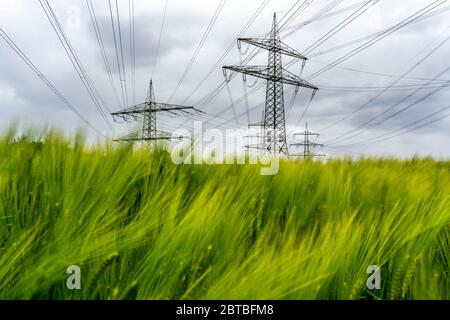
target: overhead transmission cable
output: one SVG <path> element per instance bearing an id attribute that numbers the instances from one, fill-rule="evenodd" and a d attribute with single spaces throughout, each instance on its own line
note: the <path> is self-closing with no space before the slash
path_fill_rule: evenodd
<path id="1" fill-rule="evenodd" d="M 105 109 L 109 112 L 108 108 L 101 97 L 82 64 L 57 18 L 51 6 L 47 0 L 38 0 L 43 10 L 45 15 L 50 23 L 74 68 L 88 93 L 92 101 L 110 130 L 114 130 L 105 111 Z"/>
<path id="2" fill-rule="evenodd" d="M 360 2 L 352 4 L 343 8 L 324 14 L 322 14 L 318 17 L 313 17 L 306 20 L 296 25 L 290 26 L 285 29 L 285 32 L 288 33 L 293 30 L 297 30 L 294 32 L 297 32 L 299 28 L 300 29 L 314 22 L 324 20 L 335 16 L 344 12 L 346 12 L 352 9 L 356 8 L 365 2 L 366 1 L 360 1 Z"/>
<path id="3" fill-rule="evenodd" d="M 417 62 L 411 67 L 399 76 L 398 76 L 396 80 L 386 87 L 378 94 L 362 105 L 356 109 L 350 112 L 343 117 L 329 125 L 325 127 L 321 130 L 322 132 L 331 128 L 359 112 L 365 108 L 398 83 L 419 66 L 434 53 L 444 45 L 449 39 L 449 36 L 443 41 L 441 42 L 424 56 Z M 436 79 L 428 79 L 426 84 L 434 84 Z M 428 44 L 423 48 L 419 54 L 430 45 Z M 420 84 L 418 89 L 424 88 L 426 87 Z M 431 43 L 435 41 L 434 38 Z M 340 135 L 341 138 L 344 135 Z M 442 83 L 446 83 L 445 81 Z"/>
<path id="4" fill-rule="evenodd" d="M 375 37 L 381 34 L 387 30 L 382 30 L 353 40 L 346 42 L 316 53 L 309 55 L 310 61 L 312 57 L 313 58 L 327 54 L 344 48 L 361 42 Z M 436 12 L 431 12 L 411 22 L 410 25 L 412 25 L 430 18 L 441 14 L 446 12 L 450 10 L 450 6 L 448 6 L 434 11 Z"/>
<path id="5" fill-rule="evenodd" d="M 331 10 L 337 7 L 344 0 L 334 0 L 334 1 L 328 4 L 324 7 L 320 9 L 315 13 L 314 13 L 312 17 L 305 21 L 295 26 L 290 26 L 294 29 L 290 29 L 286 30 L 286 34 L 283 34 L 283 38 L 286 38 L 296 33 L 301 29 L 306 26 L 312 23 L 320 20 L 327 16 L 327 14 L 332 14 Z M 282 31 L 279 32 L 282 34 Z"/>
<path id="6" fill-rule="evenodd" d="M 121 105 L 121 103 L 117 89 L 115 85 L 108 57 L 106 52 L 102 35 L 95 12 L 95 9 L 93 5 L 92 0 L 86 0 L 87 5 L 89 12 L 92 24 L 95 32 L 96 38 L 101 54 L 103 61 L 109 80 L 114 96 L 119 108 Z"/>
<path id="7" fill-rule="evenodd" d="M 367 120 L 356 128 L 346 132 L 347 133 L 342 134 L 330 141 L 331 142 L 339 140 L 346 140 L 350 138 L 343 138 L 350 135 L 352 136 L 353 133 L 362 131 L 361 133 L 373 128 L 380 124 L 375 124 L 374 126 L 368 127 L 367 126 L 379 118 L 400 105 L 418 92 L 429 87 L 433 80 L 438 78 L 446 73 L 450 68 L 450 66 L 441 72 L 432 79 L 422 85 L 411 93 L 383 111 L 374 116 Z M 402 75 L 408 74 L 419 66 L 446 43 L 450 40 L 450 36 L 448 36 L 430 51 L 416 63 L 404 73 Z M 383 94 L 384 94 L 389 87 L 388 87 L 364 104 L 355 110 L 346 115 L 344 118 L 340 119 L 341 122 L 345 120 L 354 114 L 360 111 L 378 98 Z M 450 85 L 450 82 L 445 82 L 440 85 L 438 85 L 436 89 L 432 91 L 431 95 L 425 95 L 426 98 L 437 92 Z M 390 85 L 398 83 L 402 79 L 402 76 L 401 76 Z M 383 120 L 381 122 L 388 120 L 392 116 L 388 116 Z M 326 128 L 324 129 L 330 128 L 338 122 L 334 122 L 334 123 Z M 396 116 L 400 113 L 395 113 Z M 418 101 L 424 101 L 419 99 Z M 408 109 L 402 109 L 404 111 Z M 415 105 L 414 103 L 411 107 Z"/>
<path id="8" fill-rule="evenodd" d="M 208 37 L 218 18 L 221 12 L 227 1 L 228 0 L 220 0 L 218 5 L 205 31 L 201 38 L 199 43 L 196 48 L 187 66 L 177 84 L 175 88 L 168 101 L 171 102 L 174 97 L 178 91 L 195 62 Z"/>
<path id="9" fill-rule="evenodd" d="M 320 75 L 347 60 L 355 55 L 371 46 L 380 41 L 391 34 L 403 28 L 412 22 L 431 11 L 444 4 L 447 0 L 437 0 L 432 3 L 426 6 L 390 28 L 375 38 L 366 42 L 360 46 L 334 61 L 327 66 L 321 69 L 309 76 L 306 80 L 310 80 Z"/>
<path id="10" fill-rule="evenodd" d="M 376 0 L 374 1 L 370 0 L 367 1 L 355 11 L 341 22 L 334 27 L 324 35 L 308 47 L 303 51 L 303 55 L 307 55 L 324 43 L 344 28 L 354 21 L 373 6 L 380 1 Z M 298 126 L 304 118 L 309 109 L 316 94 L 316 90 L 314 90 L 305 108 L 298 121 L 296 126 Z M 302 68 L 301 73 L 305 65 L 303 60 Z"/>
<path id="11" fill-rule="evenodd" d="M 388 115 L 383 119 L 375 123 L 368 127 L 362 128 L 359 132 L 355 132 L 359 130 L 357 130 L 352 134 L 346 137 L 339 136 L 328 143 L 335 143 L 338 141 L 344 141 L 352 138 L 379 126 L 383 123 L 393 118 L 417 105 L 447 87 L 446 85 L 439 87 L 426 94 L 420 98 L 404 107 L 398 111 L 390 115 Z M 393 109 L 392 107 L 382 112 L 384 114 Z M 450 69 L 450 68 L 447 68 L 446 72 Z M 412 94 L 408 96 L 409 98 Z M 393 105 L 397 106 L 398 104 Z M 373 121 L 373 118 L 370 120 Z M 367 123 L 368 121 L 364 122 Z"/>
<path id="12" fill-rule="evenodd" d="M 153 78 L 156 65 L 158 60 L 161 44 L 162 37 L 164 29 L 165 24 L 168 5 L 169 0 L 166 0 L 165 3 L 162 20 L 160 30 L 158 39 L 156 52 L 154 57 L 151 72 L 151 78 Z"/>
<path id="13" fill-rule="evenodd" d="M 381 0 L 374 0 L 376 1 L 368 0 L 364 4 L 338 24 L 325 34 L 304 50 L 302 54 L 306 56 L 316 49 L 347 26 L 354 21 Z"/>
<path id="14" fill-rule="evenodd" d="M 389 86 L 337 86 L 333 87 L 318 83 L 317 85 L 324 91 L 350 92 L 377 92 L 384 91 L 382 92 L 404 91 L 408 91 L 420 89 L 431 89 L 439 87 L 443 85 L 450 86 L 450 81 L 442 81 L 434 82 L 434 81 L 424 86 L 419 84 L 400 85 L 388 87 Z"/>
<path id="15" fill-rule="evenodd" d="M 128 4 L 129 8 L 129 20 L 130 54 L 130 63 L 132 86 L 132 96 L 133 106 L 136 102 L 136 61 L 135 38 L 135 0 L 129 0 Z"/>
<path id="16" fill-rule="evenodd" d="M 113 10 L 113 6 L 111 0 L 108 0 L 110 14 L 110 18 L 111 22 L 115 49 L 117 65 L 120 80 L 122 96 L 124 105 L 128 108 L 129 107 L 128 94 L 128 90 L 126 80 L 126 74 L 124 57 L 123 53 L 122 32 L 121 34 L 120 18 L 118 4 L 117 0 L 115 2 L 115 10 Z M 117 31 L 116 28 L 116 22 L 117 24 Z"/>
<path id="17" fill-rule="evenodd" d="M 25 63 L 44 83 L 62 102 L 66 107 L 70 110 L 79 118 L 90 128 L 99 134 L 104 136 L 95 126 L 91 124 L 77 108 L 56 88 L 53 84 L 38 68 L 26 55 L 8 35 L 0 26 L 0 37 L 6 42 L 8 46 L 12 48 L 13 50 Z"/>
<path id="18" fill-rule="evenodd" d="M 409 123 L 397 129 L 390 131 L 386 133 L 363 141 L 350 144 L 342 146 L 333 146 L 337 148 L 342 147 L 363 146 L 377 143 L 392 139 L 410 132 L 418 130 L 435 123 L 444 119 L 450 116 L 450 113 L 443 114 L 443 115 L 431 120 L 416 127 L 413 127 L 418 124 L 450 109 L 450 106 L 448 106 L 443 108 L 424 117 Z M 408 129 L 405 131 L 403 130 Z"/>
<path id="19" fill-rule="evenodd" d="M 121 61 L 123 73 L 122 72 L 123 77 L 122 81 L 124 82 L 124 87 L 125 91 L 126 103 L 129 107 L 128 91 L 126 79 L 126 67 L 124 55 L 124 50 L 123 46 L 121 21 L 120 16 L 119 9 L 118 0 L 115 0 L 116 12 L 117 20 L 118 32 L 119 44 L 121 59 Z"/>
<path id="20" fill-rule="evenodd" d="M 407 18 L 396 24 L 362 45 L 346 54 L 308 77 L 306 80 L 310 80 L 318 76 L 324 72 L 329 70 L 337 66 L 351 57 L 361 52 L 376 43 L 380 41 L 389 35 L 398 30 L 406 26 L 415 21 L 424 15 L 441 5 L 447 0 L 439 1 L 441 0 L 437 0 L 428 5 L 411 15 Z M 286 66 L 291 66 L 297 62 L 294 58 Z"/>

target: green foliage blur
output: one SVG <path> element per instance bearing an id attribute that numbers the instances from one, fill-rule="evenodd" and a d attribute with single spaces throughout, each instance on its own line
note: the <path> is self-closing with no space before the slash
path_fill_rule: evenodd
<path id="1" fill-rule="evenodd" d="M 283 161 L 276 176 L 261 176 L 257 165 L 174 165 L 165 151 L 150 152 L 133 146 L 108 143 L 89 145 L 81 133 L 71 138 L 51 130 L 28 133 L 18 140 L 12 130 L 0 137 L 0 299 L 450 299 L 450 163 L 416 158 L 409 160 L 383 159 L 337 159 L 325 161 Z M 73 291 L 66 288 L 66 268 L 71 265 L 80 265 L 82 289 Z M 371 264 L 381 267 L 381 290 L 366 289 L 367 269 Z"/>

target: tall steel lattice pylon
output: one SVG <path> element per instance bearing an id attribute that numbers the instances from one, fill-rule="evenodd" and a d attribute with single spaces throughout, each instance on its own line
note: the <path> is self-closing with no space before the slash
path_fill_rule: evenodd
<path id="1" fill-rule="evenodd" d="M 188 110 L 198 111 L 194 107 L 156 102 L 154 89 L 152 80 L 150 80 L 146 101 L 133 107 L 128 108 L 111 114 L 116 122 L 122 120 L 126 122 L 137 121 L 141 118 L 143 119 L 143 126 L 141 132 L 133 133 L 121 138 L 114 140 L 119 142 L 130 141 L 138 141 L 145 142 L 150 146 L 154 146 L 155 142 L 159 140 L 168 140 L 175 139 L 169 133 L 157 130 L 157 113 L 169 113 L 173 115 L 178 115 L 179 113 L 190 114 Z M 175 138 L 181 139 L 185 137 L 176 137 Z"/>
<path id="2" fill-rule="evenodd" d="M 143 127 L 142 136 L 144 139 L 148 139 L 148 141 L 151 141 L 155 139 L 157 135 L 156 118 L 156 113 L 154 112 L 150 112 L 150 110 L 147 111 L 149 112 L 143 114 Z M 150 84 L 148 90 L 146 101 L 149 106 L 149 110 L 156 101 L 155 98 L 155 95 L 153 86 L 153 82 L 151 79 Z"/>
<path id="3" fill-rule="evenodd" d="M 305 158 L 321 157 L 325 157 L 327 155 L 315 153 L 311 151 L 311 148 L 319 147 L 322 148 L 325 146 L 322 144 L 313 143 L 310 138 L 311 136 L 315 137 L 319 137 L 321 135 L 320 134 L 312 132 L 308 130 L 308 123 L 306 123 L 305 131 L 301 133 L 296 133 L 295 132 L 294 137 L 299 136 L 304 136 L 304 141 L 303 143 L 299 143 L 291 144 L 291 146 L 296 147 L 303 147 L 303 153 L 301 154 L 294 154 L 294 156 L 297 156 Z"/>
<path id="4" fill-rule="evenodd" d="M 277 154 L 289 156 L 286 133 L 286 124 L 284 98 L 284 84 L 318 90 L 318 88 L 283 68 L 282 59 L 282 55 L 288 56 L 301 59 L 305 62 L 307 58 L 281 41 L 276 14 L 273 15 L 273 24 L 269 39 L 243 38 L 238 38 L 238 48 L 242 42 L 264 49 L 268 51 L 268 66 L 223 66 L 225 76 L 229 82 L 229 79 L 226 74 L 226 70 L 233 71 L 252 76 L 267 80 L 266 95 L 266 101 L 264 113 L 264 120 L 262 124 L 263 134 L 263 145 L 258 147 L 272 154 Z"/>

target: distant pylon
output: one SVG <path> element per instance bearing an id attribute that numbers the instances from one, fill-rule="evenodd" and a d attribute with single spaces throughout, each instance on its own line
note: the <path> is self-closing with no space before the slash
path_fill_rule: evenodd
<path id="1" fill-rule="evenodd" d="M 230 80 L 226 75 L 226 70 L 238 72 L 243 74 L 244 78 L 249 75 L 267 80 L 266 95 L 266 100 L 263 125 L 263 137 L 262 145 L 257 148 L 262 149 L 271 154 L 280 154 L 289 156 L 286 134 L 286 125 L 284 99 L 284 84 L 292 85 L 298 87 L 303 87 L 318 90 L 318 88 L 283 68 L 282 61 L 282 54 L 307 61 L 307 58 L 281 41 L 276 14 L 273 15 L 273 24 L 269 39 L 243 38 L 238 38 L 238 48 L 242 42 L 259 47 L 268 51 L 268 66 L 223 66 L 225 76 L 228 82 Z"/>
<path id="2" fill-rule="evenodd" d="M 304 136 L 304 141 L 303 143 L 299 143 L 291 144 L 292 147 L 296 147 L 301 146 L 303 147 L 303 153 L 301 154 L 295 154 L 294 156 L 304 157 L 305 158 L 320 157 L 324 157 L 327 155 L 321 154 L 317 154 L 311 151 L 311 147 L 318 147 L 322 148 L 325 146 L 322 144 L 313 143 L 309 140 L 311 136 L 319 137 L 321 135 L 320 134 L 308 131 L 308 123 L 306 123 L 305 131 L 301 133 L 296 133 L 295 132 L 294 137 L 299 136 Z"/>
<path id="3" fill-rule="evenodd" d="M 147 143 L 148 145 L 153 146 L 156 141 L 161 140 L 170 140 L 174 138 L 169 133 L 157 130 L 157 113 L 165 112 L 177 115 L 180 113 L 190 114 L 187 110 L 192 110 L 197 111 L 194 107 L 156 102 L 154 89 L 152 79 L 150 82 L 145 102 L 129 108 L 111 114 L 116 122 L 121 119 L 126 122 L 133 121 L 137 121 L 141 116 L 143 119 L 143 126 L 141 132 L 133 133 L 121 138 L 114 140 L 117 141 L 142 141 Z M 180 139 L 185 137 L 176 137 Z"/>

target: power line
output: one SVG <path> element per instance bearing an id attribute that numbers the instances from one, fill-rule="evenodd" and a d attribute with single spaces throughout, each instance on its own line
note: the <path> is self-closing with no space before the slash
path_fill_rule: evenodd
<path id="1" fill-rule="evenodd" d="M 296 98 L 298 97 L 299 90 L 294 90 L 294 91 L 288 106 L 286 110 L 287 112 L 286 119 L 288 119 L 292 110 L 294 105 L 295 105 Z"/>
<path id="2" fill-rule="evenodd" d="M 327 13 L 331 14 L 333 13 L 329 13 L 329 10 L 330 11 L 339 5 L 343 0 L 334 0 L 333 2 L 327 5 L 323 8 L 322 8 L 317 12 L 311 18 L 304 22 L 295 26 L 292 26 L 293 30 L 291 30 L 282 37 L 286 38 L 294 34 L 304 27 L 310 24 L 326 17 Z"/>
<path id="3" fill-rule="evenodd" d="M 337 66 L 335 68 L 352 72 L 359 73 L 376 76 L 390 78 L 399 78 L 400 76 L 398 75 L 383 73 L 357 69 L 356 68 Z M 430 79 L 429 78 L 419 77 L 406 76 L 402 78 L 408 80 L 423 81 L 430 81 Z M 437 80 L 433 80 L 433 82 L 440 83 L 450 81 L 450 79 L 435 79 Z M 309 59 L 310 62 L 312 62 L 324 65 L 329 65 L 329 63 L 327 63 Z"/>
<path id="4" fill-rule="evenodd" d="M 123 73 L 123 77 L 122 81 L 124 82 L 125 93 L 126 101 L 126 105 L 128 106 L 129 105 L 127 84 L 126 79 L 126 70 L 125 63 L 123 46 L 122 35 L 120 17 L 118 2 L 118 0 L 115 0 L 116 9 L 117 21 L 119 40 L 119 45 L 121 56 L 121 60 Z"/>
<path id="5" fill-rule="evenodd" d="M 323 148 L 324 148 L 332 152 L 338 153 L 338 152 L 342 150 L 343 151 L 346 153 L 348 153 L 359 156 L 364 157 L 371 157 L 368 155 L 363 153 L 351 151 L 349 150 L 337 147 L 332 147 L 324 145 Z"/>
<path id="6" fill-rule="evenodd" d="M 305 49 L 303 52 L 304 55 L 309 55 L 309 54 L 331 38 L 344 28 L 354 21 L 373 6 L 380 1 L 376 0 L 374 1 L 370 0 L 367 1 L 353 13 L 347 17 L 315 42 Z"/>
<path id="7" fill-rule="evenodd" d="M 370 0 L 366 2 L 354 12 L 334 27 L 324 35 L 308 47 L 303 51 L 303 55 L 307 55 L 335 35 L 344 28 L 354 21 L 373 6 L 380 1 L 376 0 L 374 1 Z M 296 126 L 298 126 L 304 118 L 309 109 L 316 92 L 314 91 Z M 302 69 L 302 71 L 304 67 L 304 63 Z"/>
<path id="8" fill-rule="evenodd" d="M 380 31 L 352 40 L 327 49 L 310 55 L 310 58 L 312 58 L 324 55 L 341 49 L 361 42 L 375 37 L 381 34 L 387 30 L 382 31 Z M 434 11 L 436 12 L 429 13 L 411 22 L 410 25 L 412 25 L 435 16 L 443 13 L 449 10 L 450 6 L 448 6 L 441 9 Z"/>
<path id="9" fill-rule="evenodd" d="M 296 125 L 296 127 L 300 125 L 300 124 L 304 118 L 309 109 L 316 94 L 316 90 L 314 90 L 305 108 L 298 121 Z"/>
<path id="10" fill-rule="evenodd" d="M 283 29 L 294 20 L 303 12 L 313 3 L 313 0 L 305 0 L 298 8 L 294 10 L 295 11 L 291 14 L 290 14 L 289 18 L 280 25 L 280 30 Z M 285 15 L 280 21 L 280 22 L 295 8 L 295 4 L 294 6 L 291 6 L 287 13 Z M 344 0 L 334 0 L 340 2 Z M 298 0 L 297 3 L 299 2 Z"/>
<path id="11" fill-rule="evenodd" d="M 352 138 L 374 128 L 379 126 L 380 125 L 384 122 L 395 117 L 401 113 L 411 108 L 424 101 L 441 90 L 447 86 L 443 86 L 439 88 L 438 88 L 423 96 L 419 99 L 411 103 L 405 107 L 398 111 L 390 115 L 389 115 L 380 121 L 369 127 L 367 127 L 363 129 L 356 129 L 343 135 L 337 137 L 328 142 L 329 143 L 335 143 L 338 141 L 344 141 Z M 382 113 L 385 113 L 393 108 L 389 108 L 389 109 Z M 367 121 L 366 120 L 365 124 L 369 122 Z M 349 136 L 350 133 L 354 133 L 350 135 Z M 349 135 L 348 137 L 343 137 L 346 136 Z M 395 104 L 395 106 L 397 105 L 399 104 Z M 355 132 L 358 131 L 360 132 Z"/>
<path id="12" fill-rule="evenodd" d="M 373 144 L 392 139 L 410 132 L 418 130 L 435 123 L 444 119 L 450 116 L 450 113 L 447 113 L 437 118 L 423 124 L 417 127 L 413 127 L 423 121 L 433 117 L 445 111 L 450 109 L 450 105 L 439 110 L 420 119 L 407 124 L 397 129 L 370 139 L 364 141 L 342 146 L 334 146 L 335 148 L 340 147 L 362 146 L 367 145 Z M 406 132 L 400 132 L 406 129 L 408 129 Z"/>
<path id="13" fill-rule="evenodd" d="M 159 34 L 157 46 L 156 53 L 154 57 L 153 63 L 151 71 L 151 77 L 153 78 L 155 68 L 158 58 L 160 50 L 161 43 L 162 37 L 163 32 L 165 24 L 167 11 L 168 5 L 169 0 L 166 0 L 165 4 L 161 26 Z"/>
<path id="14" fill-rule="evenodd" d="M 392 86 L 333 86 L 329 86 L 325 85 L 317 84 L 322 90 L 329 91 L 338 91 L 363 92 L 371 92 L 382 91 L 386 92 L 397 91 L 405 91 L 421 89 L 430 89 L 440 87 L 443 85 L 450 86 L 450 81 L 439 81 L 441 82 L 430 83 L 425 86 L 419 84 L 415 84 Z"/>
<path id="15" fill-rule="evenodd" d="M 446 2 L 448 0 L 437 0 L 432 3 L 426 6 L 408 17 L 385 31 L 374 39 L 368 41 L 357 48 L 351 51 L 342 57 L 337 59 L 331 63 L 327 66 L 314 73 L 307 78 L 308 81 L 316 77 L 347 60 L 355 55 L 371 46 L 385 38 L 391 34 L 403 28 L 412 22 Z"/>
<path id="16" fill-rule="evenodd" d="M 445 82 L 434 90 L 429 94 L 406 107 L 399 112 L 387 117 L 383 120 L 377 124 L 371 127 L 364 128 L 375 120 L 379 118 L 388 112 L 392 110 L 411 97 L 421 90 L 426 89 L 428 85 L 432 83 L 432 79 L 418 88 L 413 92 L 402 99 L 393 105 L 389 107 L 375 116 L 366 121 L 358 127 L 338 136 L 334 139 L 328 143 L 340 140 L 346 140 L 353 136 L 352 133 L 357 132 L 363 130 L 361 133 L 373 128 L 377 126 L 383 122 L 395 116 L 422 101 L 446 87 L 450 84 L 450 82 Z M 449 39 L 450 41 L 450 36 L 448 36 L 410 68 L 401 76 L 391 84 L 391 86 L 397 84 L 402 78 L 402 76 L 408 74 L 412 71 L 422 63 L 445 44 Z M 389 87 L 388 87 L 364 104 L 358 108 L 354 111 L 348 114 L 340 120 L 342 121 L 346 119 L 357 112 L 358 112 L 367 106 L 376 99 L 386 92 Z M 438 78 L 446 73 L 450 68 L 448 67 L 433 78 L 433 80 Z M 332 127 L 332 125 L 327 127 L 328 128 Z M 350 137 L 344 138 L 346 136 Z"/>
<path id="17" fill-rule="evenodd" d="M 220 1 L 207 27 L 201 39 L 190 60 L 179 81 L 177 84 L 175 89 L 169 99 L 169 103 L 174 98 L 185 78 L 194 64 L 197 57 L 200 51 L 204 45 L 209 35 L 219 16 L 223 8 L 227 1 L 228 0 L 220 0 Z"/>
<path id="18" fill-rule="evenodd" d="M 362 51 L 396 31 L 402 28 L 411 23 L 432 10 L 441 5 L 446 1 L 438 3 L 440 0 L 436 0 L 436 1 L 429 5 L 421 9 L 412 15 L 398 23 L 392 27 L 386 30 L 379 35 L 360 46 L 358 48 L 351 51 L 340 58 L 339 58 L 330 64 L 316 72 L 307 78 L 308 81 L 318 76 L 324 72 L 334 67 L 347 60 L 351 57 Z M 295 58 L 287 65 L 292 65 L 296 63 Z"/>
<path id="19" fill-rule="evenodd" d="M 248 97 L 247 99 L 248 89 L 247 81 L 246 77 L 244 77 L 242 82 L 242 86 L 244 94 L 246 97 L 244 101 L 247 118 L 247 123 L 250 123 L 250 115 L 249 108 L 250 110 L 249 104 Z M 241 52 L 240 53 L 239 51 L 240 64 L 244 63 L 242 57 Z M 254 84 L 249 88 L 253 88 L 257 83 L 258 79 L 256 78 L 255 77 Z M 240 48 L 239 50 L 240 51 Z"/>
<path id="20" fill-rule="evenodd" d="M 86 0 L 86 2 L 89 12 L 91 19 L 92 24 L 95 32 L 96 38 L 101 54 L 104 64 L 109 80 L 112 89 L 117 103 L 119 107 L 121 104 L 117 89 L 115 85 L 109 61 L 106 52 L 104 45 L 103 38 L 99 26 L 96 14 L 95 13 L 95 9 L 93 5 L 92 0 Z"/>
<path id="21" fill-rule="evenodd" d="M 341 9 L 325 14 L 321 14 L 320 17 L 312 18 L 305 21 L 296 25 L 291 26 L 286 28 L 285 31 L 288 32 L 294 30 L 298 31 L 298 29 L 300 29 L 312 23 L 317 21 L 324 20 L 337 15 L 341 13 L 346 12 L 352 9 L 356 8 L 366 1 L 361 1 L 357 3 L 350 5 Z M 281 36 L 284 37 L 284 35 Z"/>
<path id="22" fill-rule="evenodd" d="M 186 103 L 199 89 L 206 81 L 216 70 L 216 69 L 228 55 L 234 47 L 235 44 L 235 40 L 233 40 L 223 55 L 219 59 L 211 68 L 206 75 L 198 84 L 194 90 L 183 100 L 183 103 Z M 269 0 L 264 0 L 249 20 L 244 27 L 237 36 L 238 38 L 244 34 L 250 27 L 267 5 L 269 2 Z"/>
<path id="23" fill-rule="evenodd" d="M 134 0 L 129 0 L 129 19 L 130 41 L 130 61 L 132 76 L 131 75 L 132 81 L 132 97 L 133 105 L 135 104 L 136 98 L 136 90 L 135 86 L 136 82 L 136 64 L 135 37 L 135 4 Z"/>
<path id="24" fill-rule="evenodd" d="M 226 86 L 227 90 L 230 101 L 230 105 L 231 105 L 234 117 L 236 123 L 238 129 L 240 127 L 239 122 L 238 122 L 236 113 L 235 106 L 232 96 L 231 90 L 229 86 L 229 84 L 227 81 Z"/>
<path id="25" fill-rule="evenodd" d="M 83 84 L 89 95 L 104 121 L 111 130 L 113 130 L 112 126 L 108 119 L 106 114 L 103 108 L 108 109 L 106 105 L 99 95 L 98 92 L 90 78 L 69 41 L 51 6 L 47 0 L 38 0 L 46 16 L 57 36 L 66 53 L 74 68 L 81 80 Z"/>
<path id="26" fill-rule="evenodd" d="M 36 66 L 23 52 L 12 39 L 8 36 L 4 30 L 0 26 L 0 35 L 3 39 L 13 50 L 27 65 L 45 84 L 64 104 L 68 108 L 74 113 L 89 127 L 99 134 L 105 136 L 101 132 L 86 119 L 83 114 L 79 112 L 75 106 L 70 102 L 65 97 L 48 79 Z"/>
<path id="27" fill-rule="evenodd" d="M 128 101 L 126 92 L 126 88 L 124 88 L 124 85 L 125 81 L 124 76 L 125 70 L 122 71 L 122 67 L 120 62 L 119 49 L 116 32 L 116 28 L 114 18 L 113 10 L 111 0 L 108 0 L 110 16 L 110 19 L 112 28 L 114 44 L 115 51 L 116 57 L 117 67 L 119 75 L 120 84 L 121 88 L 121 92 L 124 108 L 128 108 Z"/>

